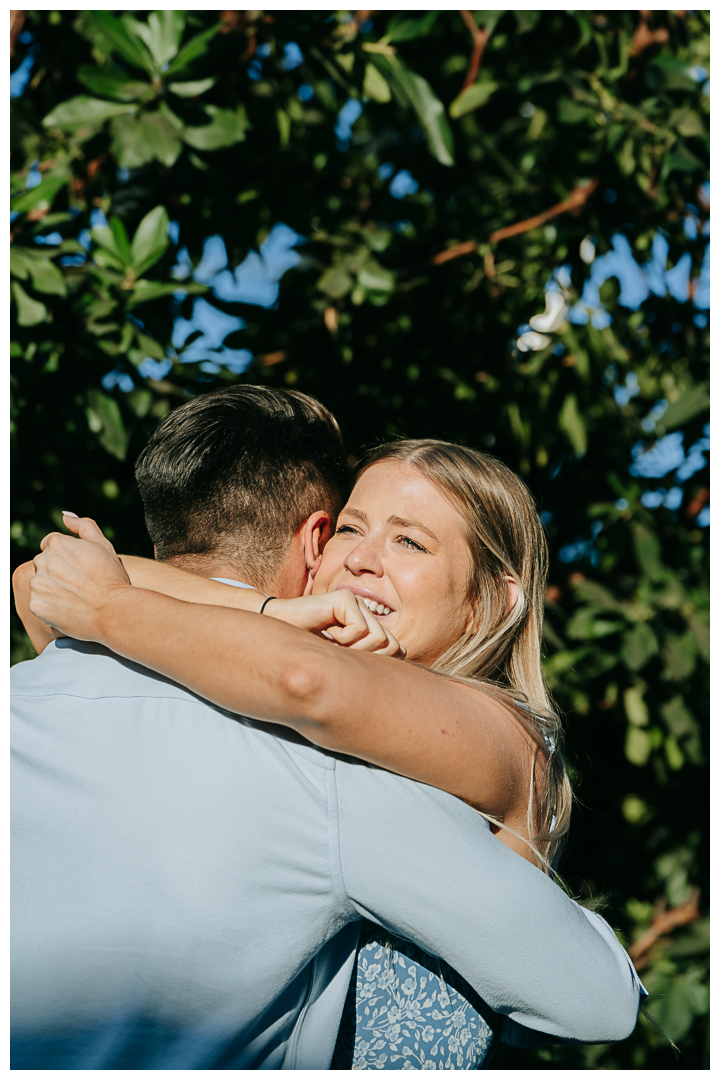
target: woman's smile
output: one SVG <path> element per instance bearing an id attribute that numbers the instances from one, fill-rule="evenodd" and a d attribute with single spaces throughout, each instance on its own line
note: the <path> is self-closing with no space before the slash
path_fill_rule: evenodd
<path id="1" fill-rule="evenodd" d="M 314 594 L 348 589 L 357 595 L 391 630 L 408 651 L 409 658 L 430 664 L 470 628 L 473 613 L 467 600 L 470 560 L 462 517 L 440 491 L 411 466 L 402 462 L 387 461 L 375 464 L 362 474 L 350 497 L 349 505 L 339 515 L 336 533 L 326 545 L 313 588 Z"/>

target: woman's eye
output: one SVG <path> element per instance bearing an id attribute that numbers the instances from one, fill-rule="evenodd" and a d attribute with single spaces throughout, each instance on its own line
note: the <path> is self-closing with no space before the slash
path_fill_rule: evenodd
<path id="1" fill-rule="evenodd" d="M 410 538 L 405 536 L 402 536 L 398 538 L 399 543 L 407 547 L 412 550 L 416 550 L 423 553 L 427 553 L 425 548 Z"/>
<path id="2" fill-rule="evenodd" d="M 359 535 L 359 531 L 354 527 L 350 525 L 341 525 L 337 527 L 336 526 L 335 535 L 349 534 L 347 535 Z"/>

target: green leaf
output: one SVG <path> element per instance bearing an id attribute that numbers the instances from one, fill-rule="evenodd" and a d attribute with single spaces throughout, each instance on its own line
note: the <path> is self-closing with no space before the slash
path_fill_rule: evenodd
<path id="1" fill-rule="evenodd" d="M 657 57 L 647 65 L 645 72 L 645 79 L 650 88 L 656 91 L 676 90 L 692 91 L 698 89 L 698 82 L 694 73 L 694 65 L 674 57 Z"/>
<path id="2" fill-rule="evenodd" d="M 627 688 L 623 695 L 623 700 L 626 714 L 631 724 L 635 726 L 643 727 L 647 725 L 649 721 L 649 715 L 647 706 L 644 699 L 644 694 L 645 684 L 641 682 Z"/>
<path id="3" fill-rule="evenodd" d="M 472 85 L 463 91 L 452 103 L 449 108 L 449 114 L 452 118 L 456 119 L 477 108 L 489 100 L 492 95 L 498 88 L 499 84 L 490 80 L 486 80 Z"/>
<path id="4" fill-rule="evenodd" d="M 98 434 L 100 443 L 108 453 L 120 460 L 125 460 L 128 442 L 128 434 L 125 429 L 118 403 L 112 398 L 92 387 L 88 392 L 86 413 L 90 429 Z"/>
<path id="5" fill-rule="evenodd" d="M 662 573 L 662 549 L 658 536 L 645 525 L 640 522 L 634 521 L 632 527 L 633 546 L 637 562 L 642 572 L 652 580 L 656 580 Z"/>
<path id="6" fill-rule="evenodd" d="M 22 214 L 34 209 L 43 209 L 51 206 L 54 199 L 58 192 L 68 181 L 69 177 L 65 175 L 51 175 L 44 178 L 39 185 L 14 199 L 11 203 L 11 211 Z"/>
<path id="7" fill-rule="evenodd" d="M 611 635 L 624 628 L 626 623 L 612 620 L 598 619 L 593 609 L 581 608 L 566 622 L 565 632 L 568 638 L 575 640 L 581 640 L 594 639 Z"/>
<path id="8" fill-rule="evenodd" d="M 688 630 L 683 635 L 666 634 L 662 653 L 665 666 L 664 676 L 678 682 L 682 681 L 689 677 L 695 669 L 697 654 L 697 646 L 695 638 L 692 632 Z"/>
<path id="9" fill-rule="evenodd" d="M 677 131 L 682 137 L 702 137 L 707 134 L 706 129 L 698 113 L 688 108 L 681 108 L 673 111 L 668 120 L 668 128 L 672 131 Z"/>
<path id="10" fill-rule="evenodd" d="M 558 101 L 558 119 L 562 124 L 573 125 L 586 122 L 592 114 L 590 109 L 586 106 L 579 103 L 568 97 L 561 97 Z"/>
<path id="11" fill-rule="evenodd" d="M 281 109 L 276 109 L 276 116 L 277 124 L 280 136 L 280 146 L 287 146 L 290 138 L 291 130 L 291 120 L 287 113 Z"/>
<path id="12" fill-rule="evenodd" d="M 617 158 L 621 171 L 627 176 L 631 175 L 634 171 L 636 167 L 636 163 L 633 153 L 633 140 L 630 136 L 623 143 L 620 153 Z"/>
<path id="13" fill-rule="evenodd" d="M 132 240 L 131 255 L 132 264 L 138 276 L 160 259 L 169 244 L 168 229 L 169 217 L 166 209 L 163 205 L 159 205 L 149 212 L 141 221 Z"/>
<path id="14" fill-rule="evenodd" d="M 429 10 L 423 17 L 418 19 L 408 18 L 406 13 L 394 12 L 391 17 L 385 29 L 384 41 L 400 42 L 414 39 L 418 37 L 427 36 L 441 12 L 437 10 Z"/>
<path id="15" fill-rule="evenodd" d="M 669 731 L 679 739 L 696 733 L 698 727 L 696 719 L 687 708 L 681 695 L 677 695 L 661 705 L 660 712 Z"/>
<path id="16" fill-rule="evenodd" d="M 143 40 L 148 48 L 155 62 L 158 71 L 162 71 L 163 67 L 176 56 L 184 32 L 186 16 L 184 11 L 165 9 L 150 12 L 147 24 L 124 15 L 123 24 Z"/>
<path id="17" fill-rule="evenodd" d="M 608 590 L 597 582 L 584 578 L 573 583 L 573 589 L 578 597 L 597 608 L 612 610 L 622 610 L 622 603 Z"/>
<path id="18" fill-rule="evenodd" d="M 587 448 L 587 433 L 584 420 L 579 410 L 575 394 L 568 394 L 565 398 L 558 419 L 560 427 L 565 431 L 577 456 L 582 458 Z"/>
<path id="19" fill-rule="evenodd" d="M 142 359 L 148 357 L 157 360 L 164 360 L 166 357 L 166 350 L 161 346 L 159 342 L 145 334 L 139 332 L 137 335 L 138 348 L 143 354 Z"/>
<path id="20" fill-rule="evenodd" d="M 35 289 L 42 293 L 65 296 L 67 292 L 66 282 L 60 270 L 50 259 L 46 254 L 25 248 L 17 248 L 13 245 L 10 250 L 10 265 L 11 273 L 24 280 L 30 275 Z"/>
<path id="21" fill-rule="evenodd" d="M 42 303 L 31 298 L 27 295 L 18 282 L 12 282 L 12 290 L 18 311 L 17 321 L 20 326 L 32 326 L 44 321 L 48 315 L 46 307 Z"/>
<path id="22" fill-rule="evenodd" d="M 118 247 L 116 236 L 112 229 L 108 226 L 91 228 L 91 237 L 100 248 L 111 256 L 112 260 L 111 265 L 116 264 L 119 270 L 130 264 L 128 260 L 127 264 L 123 258 L 123 254 Z M 97 257 L 100 253 L 96 253 L 96 261 L 99 261 Z M 98 265 L 105 265 L 102 261 Z"/>
<path id="23" fill-rule="evenodd" d="M 512 10 L 516 20 L 518 36 L 534 29 L 539 21 L 541 16 L 541 12 L 532 10 Z M 482 12 L 485 17 L 489 14 L 499 16 L 505 12 Z M 499 20 L 495 18 L 495 23 Z"/>
<path id="24" fill-rule="evenodd" d="M 333 299 L 339 299 L 346 295 L 350 292 L 353 286 L 353 281 L 349 274 L 343 269 L 336 267 L 331 267 L 323 273 L 318 282 L 318 288 L 327 295 Z"/>
<path id="25" fill-rule="evenodd" d="M 692 152 L 681 139 L 675 145 L 667 161 L 667 167 L 668 173 L 673 171 L 688 172 L 692 173 L 705 171 L 705 167 L 698 157 Z"/>
<path id="26" fill-rule="evenodd" d="M 168 167 L 172 166 L 180 154 L 182 147 L 181 139 L 163 111 L 144 113 L 136 117 L 122 117 L 113 121 L 111 126 L 113 138 L 112 148 L 120 166 L 127 168 L 135 168 L 155 160 Z"/>
<path id="27" fill-rule="evenodd" d="M 84 95 L 80 95 L 60 104 L 45 117 L 42 122 L 45 127 L 58 127 L 64 130 L 72 131 L 87 127 L 98 127 L 108 119 L 135 112 L 136 107 L 128 104 L 116 103 Z"/>
<path id="28" fill-rule="evenodd" d="M 454 145 L 453 136 L 446 117 L 443 105 L 425 79 L 411 71 L 395 56 L 378 53 L 371 53 L 371 60 L 385 76 L 402 103 L 407 101 L 413 107 L 426 134 L 429 151 L 440 163 L 449 166 L 454 164 Z"/>
<path id="29" fill-rule="evenodd" d="M 710 643 L 709 616 L 707 612 L 690 612 L 686 617 L 688 625 L 694 635 L 698 650 L 703 659 L 707 662 L 710 658 Z"/>
<path id="30" fill-rule="evenodd" d="M 641 670 L 652 656 L 658 652 L 658 641 L 650 626 L 645 621 L 634 625 L 623 635 L 621 653 L 624 662 L 630 671 L 636 672 Z"/>
<path id="31" fill-rule="evenodd" d="M 638 727 L 631 726 L 627 729 L 625 747 L 625 755 L 628 761 L 637 766 L 645 766 L 652 750 L 652 738 L 648 732 Z"/>
<path id="32" fill-rule="evenodd" d="M 190 145 L 199 150 L 212 150 L 228 146 L 244 141 L 248 125 L 245 109 L 241 106 L 234 110 L 224 109 L 210 105 L 204 107 L 204 111 L 211 121 L 208 125 L 200 127 L 185 127 L 182 133 L 183 140 Z"/>
<path id="33" fill-rule="evenodd" d="M 155 72 L 155 66 L 152 57 L 142 40 L 125 26 L 121 20 L 116 17 L 108 10 L 98 10 L 92 12 L 94 23 L 114 51 L 131 64 L 144 70 L 151 74 Z"/>
<path id="34" fill-rule="evenodd" d="M 209 29 L 191 39 L 183 47 L 169 65 L 164 74 L 167 79 L 185 69 L 195 60 L 204 55 L 210 42 L 215 37 L 221 25 L 217 23 Z"/>
<path id="35" fill-rule="evenodd" d="M 200 96 L 215 85 L 217 79 L 211 77 L 206 79 L 183 82 L 174 82 L 169 84 L 168 89 L 178 96 L 183 97 L 195 97 Z"/>
<path id="36" fill-rule="evenodd" d="M 131 79 L 125 72 L 118 70 L 98 67 L 94 65 L 82 65 L 77 72 L 77 78 L 94 93 L 108 97 L 118 101 L 127 102 L 135 101 L 139 99 L 148 99 L 154 95 L 154 90 L 149 83 Z"/>
<path id="37" fill-rule="evenodd" d="M 128 266 L 131 264 L 130 247 L 127 232 L 121 219 L 114 215 L 110 220 L 110 228 L 115 245 L 116 250 L 124 266 Z"/>
<path id="38" fill-rule="evenodd" d="M 192 283 L 162 283 L 141 279 L 135 282 L 130 299 L 131 306 L 171 295 L 181 289 L 183 293 L 198 294 L 207 291 L 208 286 Z"/>
<path id="39" fill-rule="evenodd" d="M 390 88 L 386 80 L 380 73 L 377 67 L 369 62 L 366 66 L 363 87 L 363 93 L 365 97 L 378 102 L 383 103 L 390 101 L 392 96 Z"/>
<path id="40" fill-rule="evenodd" d="M 669 406 L 657 423 L 656 430 L 658 435 L 662 435 L 677 428 L 700 413 L 708 409 L 710 404 L 709 383 L 705 382 L 693 386 L 688 390 L 675 402 Z"/>
<path id="41" fill-rule="evenodd" d="M 393 292 L 395 288 L 395 273 L 383 267 L 375 259 L 368 259 L 358 274 L 358 284 L 363 288 L 369 291 L 388 293 Z"/>

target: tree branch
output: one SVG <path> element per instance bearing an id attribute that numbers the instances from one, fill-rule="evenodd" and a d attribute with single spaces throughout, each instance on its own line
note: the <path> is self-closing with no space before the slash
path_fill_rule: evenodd
<path id="1" fill-rule="evenodd" d="M 484 49 L 490 35 L 486 29 L 478 27 L 472 14 L 469 10 L 461 10 L 460 14 L 469 30 L 472 37 L 474 46 L 463 87 L 463 91 L 473 84 L 477 76 L 479 70 Z"/>
<path id="2" fill-rule="evenodd" d="M 533 217 L 503 228 L 494 231 L 489 238 L 489 243 L 494 244 L 502 240 L 534 229 L 555 217 L 565 212 L 579 210 L 593 193 L 599 183 L 598 179 L 593 179 L 589 183 L 576 187 L 565 200 Z M 478 241 L 470 240 L 453 246 L 435 255 L 431 261 L 433 265 L 439 265 L 463 255 L 472 253 L 478 245 Z"/>
<path id="3" fill-rule="evenodd" d="M 639 56 L 649 47 L 655 44 L 665 44 L 669 39 L 669 33 L 666 28 L 661 27 L 653 31 L 649 29 L 648 21 L 654 12 L 646 10 L 639 11 L 640 21 L 633 36 L 629 55 L 631 59 Z"/>
<path id="4" fill-rule="evenodd" d="M 636 970 L 640 970 L 648 964 L 648 952 L 660 937 L 669 933 L 678 927 L 696 921 L 699 917 L 699 889 L 694 888 L 689 899 L 685 904 L 667 911 L 663 911 L 656 915 L 647 931 L 629 948 L 628 953 L 634 964 Z"/>
<path id="5" fill-rule="evenodd" d="M 489 243 L 496 243 L 502 240 L 534 229 L 555 217 L 567 211 L 575 211 L 582 207 L 598 186 L 598 179 L 593 179 L 587 184 L 576 187 L 566 199 L 545 211 L 533 217 L 509 226 L 494 231 L 489 238 Z"/>
<path id="6" fill-rule="evenodd" d="M 478 245 L 478 241 L 471 240 L 453 246 L 439 253 L 433 257 L 431 261 L 433 265 L 440 265 L 445 262 L 460 256 L 474 252 Z"/>
<path id="7" fill-rule="evenodd" d="M 12 57 L 14 53 L 14 46 L 23 26 L 25 18 L 25 10 L 10 10 L 10 56 Z"/>

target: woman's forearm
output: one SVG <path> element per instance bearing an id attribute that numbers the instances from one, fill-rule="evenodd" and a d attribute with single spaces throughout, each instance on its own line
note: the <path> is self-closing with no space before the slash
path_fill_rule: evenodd
<path id="1" fill-rule="evenodd" d="M 176 680 L 223 709 L 291 727 L 318 746 L 357 757 L 450 792 L 487 813 L 505 818 L 511 828 L 523 827 L 532 750 L 512 717 L 498 703 L 461 684 L 450 682 L 421 667 L 387 658 L 352 652 L 267 617 L 205 605 L 190 604 L 149 591 L 125 588 L 105 603 L 96 634 L 111 650 Z"/>
<path id="2" fill-rule="evenodd" d="M 94 627 L 96 637 L 112 651 L 176 680 L 222 708 L 254 718 L 286 724 L 303 733 L 322 725 L 321 716 L 315 717 L 310 702 L 319 681 L 316 673 L 336 647 L 300 630 L 273 619 L 250 612 L 188 602 L 145 589 L 127 588 L 111 596 L 98 614 Z"/>

